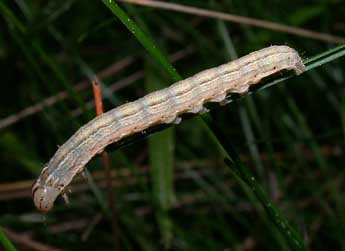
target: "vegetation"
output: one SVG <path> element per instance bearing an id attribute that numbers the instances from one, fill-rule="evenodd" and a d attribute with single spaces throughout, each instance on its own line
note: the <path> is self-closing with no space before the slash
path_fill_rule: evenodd
<path id="1" fill-rule="evenodd" d="M 344 185 L 345 174 L 342 169 L 345 147 L 345 74 L 344 70 L 345 38 L 344 4 L 342 0 L 315 0 L 309 3 L 294 0 L 288 1 L 191 1 L 112 0 L 92 1 L 44 1 L 2 0 L 0 4 L 0 52 L 2 75 L 0 107 L 0 159 L 1 163 L 0 190 L 0 250 L 320 250 L 345 248 Z M 104 175 L 104 163 L 101 157 L 94 158 L 87 166 L 86 178 L 78 177 L 71 187 L 70 202 L 67 206 L 60 198 L 51 212 L 43 215 L 34 208 L 31 197 L 31 186 L 51 156 L 80 126 L 96 116 L 91 83 L 96 77 L 101 81 L 105 111 L 204 70 L 273 44 L 286 44 L 296 49 L 305 59 L 307 72 L 297 77 L 287 72 L 268 80 L 245 96 L 230 96 L 232 102 L 223 107 L 209 105 L 210 113 L 184 120 L 181 124 L 150 130 L 108 149 L 111 169 L 110 175 Z M 105 185 L 111 181 L 112 189 Z"/>

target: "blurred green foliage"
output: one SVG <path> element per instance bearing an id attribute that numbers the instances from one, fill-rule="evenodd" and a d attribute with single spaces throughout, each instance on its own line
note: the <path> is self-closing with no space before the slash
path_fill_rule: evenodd
<path id="1" fill-rule="evenodd" d="M 323 66 L 235 101 L 224 107 L 215 108 L 201 120 L 199 116 L 115 151 L 110 148 L 112 168 L 116 173 L 116 205 L 120 230 L 119 243 L 122 250 L 297 250 L 299 246 L 293 246 L 289 233 L 305 246 L 300 250 L 345 249 L 344 186 L 345 174 L 342 169 L 345 149 L 345 85 L 344 58 L 337 58 L 344 54 L 344 47 L 338 47 Z M 134 60 L 129 66 L 118 72 L 102 79 L 106 110 L 123 103 L 139 98 L 148 92 L 170 85 L 181 76 L 185 77 L 272 44 L 286 44 L 296 49 L 306 59 L 318 54 L 310 64 L 310 68 L 323 62 L 320 54 L 337 45 L 284 33 L 163 10 L 119 3 L 120 8 L 113 12 L 101 1 L 44 1 L 2 0 L 0 4 L 0 51 L 1 79 L 0 118 L 19 117 L 18 112 L 62 91 L 66 91 L 68 97 L 0 130 L 1 183 L 9 183 L 36 178 L 43 165 L 64 142 L 83 124 L 94 116 L 94 109 L 86 104 L 93 99 L 91 86 L 79 92 L 73 87 L 82 79 L 92 80 L 96 73 L 129 56 Z M 42 219 L 28 196 L 16 199 L 9 194 L 3 199 L 0 185 L 0 225 L 27 236 L 46 245 L 64 250 L 113 250 L 113 243 L 105 191 L 99 188 L 99 179 L 89 177 L 90 190 L 72 193 L 70 207 L 58 201 L 55 209 Z M 187 0 L 171 2 L 281 23 L 345 37 L 344 0 L 284 1 L 234 1 L 230 0 L 208 1 Z M 112 93 L 111 88 L 139 70 L 144 70 L 144 76 Z M 103 170 L 101 159 L 97 157 L 86 166 L 92 172 Z M 5 234 L 1 230 L 0 241 L 6 250 L 14 250 Z M 234 158 L 241 157 L 242 162 L 225 165 L 222 158 L 227 154 Z M 178 60 L 164 58 L 182 51 L 182 57 Z M 14 243 L 21 250 L 29 247 Z M 130 17 L 130 25 L 122 25 Z"/>

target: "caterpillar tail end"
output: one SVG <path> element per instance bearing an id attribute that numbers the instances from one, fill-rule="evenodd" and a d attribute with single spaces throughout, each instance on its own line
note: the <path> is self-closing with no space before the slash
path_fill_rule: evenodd
<path id="1" fill-rule="evenodd" d="M 292 60 L 291 65 L 294 67 L 290 68 L 296 73 L 294 74 L 299 75 L 305 72 L 305 66 L 302 59 L 299 55 L 298 52 L 293 49 L 290 48 L 293 52 L 295 55 L 294 57 L 290 57 L 287 59 Z"/>

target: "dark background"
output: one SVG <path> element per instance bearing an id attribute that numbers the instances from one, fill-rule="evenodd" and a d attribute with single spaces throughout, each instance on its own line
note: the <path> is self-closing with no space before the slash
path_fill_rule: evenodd
<path id="1" fill-rule="evenodd" d="M 105 110 L 138 98 L 153 90 L 168 86 L 174 82 L 161 64 L 154 59 L 102 1 L 58 0 L 44 1 L 5 0 L 0 2 L 0 62 L 1 80 L 0 103 L 0 225 L 5 234 L 19 250 L 114 250 L 114 245 L 120 250 L 290 250 L 292 241 L 275 223 L 275 219 L 265 211 L 264 206 L 250 190 L 235 177 L 230 167 L 225 165 L 217 147 L 198 116 L 119 149 L 110 148 L 111 166 L 114 173 L 116 220 L 117 233 L 112 233 L 114 224 L 109 210 L 106 190 L 89 187 L 92 180 L 100 187 L 104 186 L 103 166 L 101 157 L 95 158 L 86 166 L 95 178 L 80 179 L 72 186 L 71 203 L 67 207 L 60 198 L 51 212 L 42 216 L 34 207 L 30 196 L 32 183 L 57 149 L 82 125 L 95 116 L 94 107 L 86 108 L 86 103 L 93 101 L 91 81 L 96 73 L 102 80 L 103 87 Z M 271 201 L 283 214 L 311 250 L 345 249 L 344 152 L 345 129 L 344 58 L 340 58 L 299 76 L 235 101 L 224 107 L 213 107 L 209 115 L 224 136 L 220 143 L 231 144 Z M 150 36 L 161 52 L 170 56 L 178 53 L 179 60 L 169 59 L 181 75 L 187 77 L 205 69 L 227 62 L 236 54 L 240 56 L 267 46 L 284 44 L 295 48 L 305 60 L 335 47 L 340 43 L 241 24 L 135 5 L 119 3 L 121 7 L 144 32 Z M 168 1 L 174 3 L 264 20 L 345 37 L 345 4 L 344 0 L 284 1 L 220 1 Z M 98 73 L 114 64 L 123 65 L 120 71 L 113 70 L 103 79 Z M 144 70 L 144 75 L 131 82 L 125 82 L 133 73 Z M 46 103 L 55 99 L 60 92 L 67 96 L 51 105 Z M 84 89 L 75 90 L 75 86 L 84 80 Z"/>

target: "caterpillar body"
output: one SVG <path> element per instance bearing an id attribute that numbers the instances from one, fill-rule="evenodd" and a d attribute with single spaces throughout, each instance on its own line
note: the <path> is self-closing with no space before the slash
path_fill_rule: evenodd
<path id="1" fill-rule="evenodd" d="M 99 153 L 108 145 L 118 141 L 128 136 L 144 130 L 152 126 L 165 123 L 179 123 L 181 113 L 199 113 L 203 111 L 203 104 L 210 102 L 220 102 L 226 99 L 228 93 L 246 93 L 250 86 L 257 84 L 261 80 L 276 73 L 287 70 L 293 70 L 297 75 L 304 72 L 305 68 L 301 58 L 295 50 L 287 46 L 272 46 L 251 53 L 241 58 L 214 68 L 208 69 L 184 80 L 178 82 L 164 89 L 153 92 L 135 101 L 127 103 L 111 110 L 95 118 L 82 127 L 60 147 L 42 171 L 32 188 L 32 195 L 36 208 L 42 211 L 49 211 L 53 206 L 58 195 L 63 194 L 75 175 L 81 172 L 86 164 L 95 154 Z"/>

